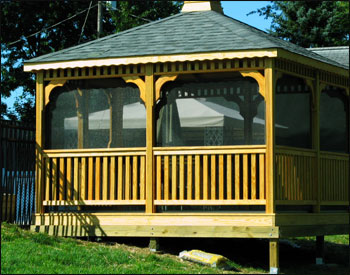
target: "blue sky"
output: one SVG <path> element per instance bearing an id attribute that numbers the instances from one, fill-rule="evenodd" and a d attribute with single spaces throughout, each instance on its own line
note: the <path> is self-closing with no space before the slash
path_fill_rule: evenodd
<path id="1" fill-rule="evenodd" d="M 247 16 L 246 14 L 257 9 L 265 6 L 271 2 L 269 1 L 221 1 L 223 9 L 225 14 L 233 18 L 243 22 L 257 28 L 265 31 L 269 28 L 271 24 L 271 20 L 267 20 L 262 16 L 256 15 L 258 14 L 254 14 Z M 13 92 L 11 97 L 6 99 L 1 97 L 1 100 L 7 104 L 9 108 L 12 108 L 13 104 L 15 100 L 15 97 L 21 95 L 23 89 L 18 89 Z"/>

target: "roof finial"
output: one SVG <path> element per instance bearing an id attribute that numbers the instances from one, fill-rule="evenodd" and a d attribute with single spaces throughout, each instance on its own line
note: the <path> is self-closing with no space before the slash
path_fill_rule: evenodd
<path id="1" fill-rule="evenodd" d="M 221 4 L 221 2 L 216 0 L 212 0 L 214 1 L 184 1 L 184 6 L 183 4 L 182 12 L 205 11 L 212 10 L 223 14 L 223 10 Z"/>

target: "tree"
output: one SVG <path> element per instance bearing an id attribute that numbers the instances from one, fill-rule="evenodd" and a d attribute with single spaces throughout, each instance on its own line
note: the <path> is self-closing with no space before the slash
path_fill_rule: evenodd
<path id="1" fill-rule="evenodd" d="M 349 2 L 339 1 L 271 1 L 272 4 L 252 12 L 248 14 L 257 13 L 261 16 L 272 19 L 271 28 L 267 32 L 275 36 L 286 40 L 303 47 L 319 47 L 334 46 L 349 45 L 349 31 L 350 27 L 349 12 Z"/>
<path id="2" fill-rule="evenodd" d="M 1 119 L 5 114 L 13 120 L 17 115 L 20 120 L 35 123 L 34 105 L 35 87 L 35 75 L 23 71 L 23 61 L 83 43 L 91 40 L 96 39 L 97 19 L 97 1 L 23 1 L 6 0 L 0 3 L 1 32 L 0 36 L 1 44 L 1 96 L 7 98 L 18 88 L 23 88 L 23 92 L 14 104 L 15 110 L 9 110 L 5 104 L 1 102 Z M 180 3 L 169 1 L 118 1 L 117 11 L 104 12 L 103 21 L 103 33 L 100 37 L 133 27 L 177 13 L 181 7 Z M 84 26 L 84 24 L 88 11 L 88 17 Z"/>

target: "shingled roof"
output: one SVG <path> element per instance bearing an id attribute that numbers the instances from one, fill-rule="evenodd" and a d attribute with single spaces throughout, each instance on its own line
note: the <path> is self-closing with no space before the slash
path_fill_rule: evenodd
<path id="1" fill-rule="evenodd" d="M 286 41 L 274 37 L 260 30 L 220 13 L 213 11 L 197 11 L 195 12 L 184 12 L 147 24 L 99 39 L 73 47 L 38 57 L 25 61 L 25 63 L 50 63 L 64 61 L 98 59 L 149 56 L 220 52 L 246 50 L 281 49 L 317 60 L 343 68 L 347 69 L 348 67 L 335 61 Z"/>
<path id="2" fill-rule="evenodd" d="M 339 46 L 337 47 L 327 47 L 309 48 L 308 50 L 327 58 L 335 61 L 348 67 L 349 69 L 349 46 Z"/>

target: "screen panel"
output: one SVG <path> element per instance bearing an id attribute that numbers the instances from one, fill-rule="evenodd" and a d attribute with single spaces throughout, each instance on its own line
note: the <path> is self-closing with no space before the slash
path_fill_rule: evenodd
<path id="1" fill-rule="evenodd" d="M 50 102 L 47 107 L 46 130 L 46 149 L 102 148 L 129 147 L 145 147 L 146 119 L 146 114 L 145 107 L 139 96 L 139 89 L 132 84 L 127 84 L 121 79 L 101 79 L 99 80 L 91 80 L 69 81 L 63 87 L 59 87 L 52 91 L 50 98 Z"/>
<path id="2" fill-rule="evenodd" d="M 348 144 L 349 142 L 348 133 L 349 121 L 349 106 L 348 97 L 346 96 L 345 89 L 338 88 L 333 86 L 328 86 L 323 90 L 321 91 L 320 102 L 320 149 L 323 151 L 331 151 L 336 152 L 345 153 L 349 152 Z"/>
<path id="3" fill-rule="evenodd" d="M 312 148 L 311 121 L 311 90 L 305 82 L 304 79 L 284 74 L 277 82 L 276 88 L 275 107 L 275 125 L 276 145 L 306 148 Z"/>
<path id="4" fill-rule="evenodd" d="M 265 105 L 264 98 L 259 94 L 258 85 L 254 79 L 250 78 L 245 78 L 236 73 L 230 74 L 208 74 L 188 75 L 180 77 L 177 81 L 169 83 L 163 86 L 161 99 L 156 106 L 156 142 L 157 146 L 208 146 L 265 144 Z"/>

